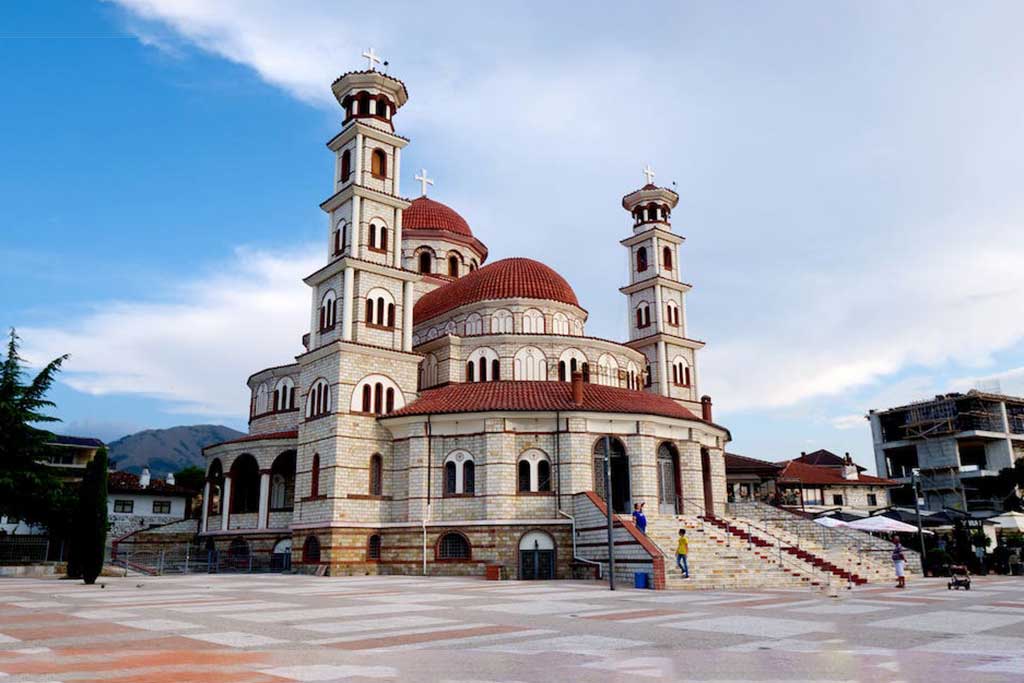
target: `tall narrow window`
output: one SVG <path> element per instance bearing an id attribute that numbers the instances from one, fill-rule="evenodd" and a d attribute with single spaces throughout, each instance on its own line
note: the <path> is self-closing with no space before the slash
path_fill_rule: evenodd
<path id="1" fill-rule="evenodd" d="M 475 465 L 472 460 L 468 460 L 463 465 L 463 494 L 475 494 Z"/>
<path id="2" fill-rule="evenodd" d="M 565 362 L 560 360 L 558 363 L 558 379 L 563 382 L 566 381 L 566 366 Z"/>
<path id="3" fill-rule="evenodd" d="M 340 173 L 341 177 L 341 182 L 347 182 L 351 174 L 351 155 L 350 150 L 346 150 L 342 153 L 341 160 L 341 169 Z"/>
<path id="4" fill-rule="evenodd" d="M 665 246 L 663 249 L 663 267 L 667 270 L 671 270 L 673 266 L 672 248 L 669 246 Z"/>
<path id="5" fill-rule="evenodd" d="M 636 311 L 636 324 L 637 328 L 643 328 L 643 320 L 642 309 L 638 308 Z"/>
<path id="6" fill-rule="evenodd" d="M 500 361 L 497 359 L 493 359 L 491 364 L 492 368 L 491 373 L 492 381 L 500 381 Z"/>
<path id="7" fill-rule="evenodd" d="M 475 382 L 474 369 L 474 363 L 470 360 L 466 365 L 466 382 Z"/>
<path id="8" fill-rule="evenodd" d="M 385 406 L 385 413 L 389 414 L 394 411 L 395 394 L 394 389 L 389 387 L 386 391 Z"/>
<path id="9" fill-rule="evenodd" d="M 372 399 L 371 397 L 372 389 L 369 384 L 365 384 L 362 389 L 362 412 L 367 413 L 371 412 L 372 406 Z"/>
<path id="10" fill-rule="evenodd" d="M 582 365 L 582 373 L 584 382 L 588 383 L 590 382 L 590 378 L 589 363 L 585 362 Z"/>
<path id="11" fill-rule="evenodd" d="M 365 322 L 368 324 L 372 324 L 374 321 L 374 303 L 373 299 L 366 299 L 365 316 Z"/>
<path id="12" fill-rule="evenodd" d="M 378 297 L 377 302 L 377 310 L 376 323 L 380 326 L 384 326 L 386 313 L 385 310 L 385 302 L 383 297 Z"/>
<path id="13" fill-rule="evenodd" d="M 314 454 L 311 469 L 311 473 L 310 496 L 314 498 L 319 496 L 320 459 L 319 454 Z"/>
<path id="14" fill-rule="evenodd" d="M 389 302 L 387 309 L 387 326 L 391 328 L 395 327 L 395 304 Z"/>
<path id="15" fill-rule="evenodd" d="M 371 224 L 369 231 L 369 243 L 368 245 L 370 249 L 377 249 L 377 237 L 378 229 L 376 224 Z"/>
<path id="16" fill-rule="evenodd" d="M 480 382 L 487 382 L 487 362 L 486 358 L 479 358 L 479 370 Z"/>
<path id="17" fill-rule="evenodd" d="M 455 255 L 448 256 L 448 275 L 452 277 L 458 277 L 458 259 Z"/>
<path id="18" fill-rule="evenodd" d="M 544 460 L 540 460 L 537 464 L 537 477 L 538 481 L 536 490 L 544 492 L 551 491 L 550 461 Z"/>
<path id="19" fill-rule="evenodd" d="M 445 494 L 455 494 L 456 492 L 457 473 L 456 464 L 454 461 L 450 461 L 445 464 Z"/>
<path id="20" fill-rule="evenodd" d="M 368 560 L 380 560 L 381 556 L 381 539 L 380 535 L 375 534 L 368 537 L 367 556 Z"/>
<path id="21" fill-rule="evenodd" d="M 636 266 L 637 272 L 643 272 L 647 270 L 648 264 L 646 247 L 639 247 L 636 253 Z"/>
<path id="22" fill-rule="evenodd" d="M 369 484 L 369 495 L 382 496 L 382 483 L 383 467 L 382 456 L 379 454 L 373 454 L 370 459 Z"/>
<path id="23" fill-rule="evenodd" d="M 420 253 L 419 258 L 419 272 L 423 274 L 429 274 L 431 271 L 431 254 L 425 251 Z"/>
<path id="24" fill-rule="evenodd" d="M 374 385 L 374 413 L 378 415 L 382 413 L 383 403 L 383 385 L 379 382 Z"/>
<path id="25" fill-rule="evenodd" d="M 524 459 L 519 461 L 518 466 L 518 492 L 528 492 L 531 490 L 530 479 L 530 462 Z"/>
<path id="26" fill-rule="evenodd" d="M 383 251 L 387 251 L 388 247 L 388 232 L 386 227 L 382 226 L 380 228 L 379 248 Z"/>
<path id="27" fill-rule="evenodd" d="M 371 172 L 373 176 L 378 179 L 384 179 L 387 174 L 387 160 L 386 153 L 381 149 L 375 149 L 372 154 L 371 161 Z"/>

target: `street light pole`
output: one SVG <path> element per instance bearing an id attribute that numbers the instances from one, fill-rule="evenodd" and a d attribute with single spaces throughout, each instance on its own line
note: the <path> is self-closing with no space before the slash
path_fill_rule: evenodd
<path id="1" fill-rule="evenodd" d="M 921 518 L 919 492 L 918 487 L 919 481 L 917 468 L 911 471 L 912 477 L 912 484 L 915 507 L 916 518 L 919 541 L 920 552 L 923 566 L 925 564 L 926 554 Z"/>
<path id="2" fill-rule="evenodd" d="M 613 539 L 613 519 L 610 464 L 610 437 L 606 435 L 604 438 L 604 478 L 605 498 L 607 518 L 607 534 L 609 569 L 609 589 L 615 591 L 614 575 L 615 571 L 614 544 Z"/>

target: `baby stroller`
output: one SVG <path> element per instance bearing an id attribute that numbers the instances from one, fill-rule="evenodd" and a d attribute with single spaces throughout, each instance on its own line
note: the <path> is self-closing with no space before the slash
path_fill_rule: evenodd
<path id="1" fill-rule="evenodd" d="M 955 564 L 947 565 L 950 579 L 947 585 L 948 590 L 964 588 L 966 590 L 970 590 L 971 586 L 971 578 L 965 565 Z"/>

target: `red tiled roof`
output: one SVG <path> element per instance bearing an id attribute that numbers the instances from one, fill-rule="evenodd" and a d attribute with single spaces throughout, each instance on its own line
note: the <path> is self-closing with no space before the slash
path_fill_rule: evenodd
<path id="1" fill-rule="evenodd" d="M 671 399 L 653 393 L 584 383 L 582 405 L 575 405 L 570 382 L 544 381 L 499 381 L 475 383 L 457 383 L 434 389 L 423 391 L 419 399 L 386 417 L 412 415 L 443 414 L 495 411 L 582 411 L 654 415 L 689 420 L 699 420 L 694 414 Z"/>
<path id="2" fill-rule="evenodd" d="M 108 476 L 108 488 L 109 492 L 132 493 L 149 493 L 185 497 L 195 495 L 196 492 L 175 484 L 169 484 L 164 480 L 152 478 L 148 487 L 141 487 L 139 476 L 125 471 L 109 471 Z"/>
<path id="3" fill-rule="evenodd" d="M 557 301 L 579 307 L 577 297 L 567 281 L 551 268 L 539 262 L 525 258 L 508 258 L 484 266 L 447 285 L 434 290 L 421 297 L 414 307 L 414 319 L 418 322 L 425 321 L 466 304 L 483 301 L 513 298 L 539 299 Z"/>
<path id="4" fill-rule="evenodd" d="M 777 464 L 733 453 L 726 452 L 724 455 L 725 466 L 727 472 L 764 472 L 777 473 L 784 469 L 782 465 Z"/>
<path id="5" fill-rule="evenodd" d="M 292 439 L 297 438 L 297 430 L 285 431 L 246 435 L 238 438 L 204 447 L 202 451 L 218 446 L 252 441 L 267 440 Z"/>
<path id="6" fill-rule="evenodd" d="M 446 205 L 431 199 L 425 196 L 421 196 L 411 202 L 410 206 L 404 210 L 402 220 L 403 230 L 434 229 L 445 231 L 469 237 L 473 236 L 470 227 L 463 217 Z"/>
<path id="7" fill-rule="evenodd" d="M 814 485 L 837 485 L 854 486 L 861 485 L 884 486 L 899 486 L 897 482 L 864 474 L 859 472 L 857 479 L 845 479 L 840 468 L 825 466 L 816 466 L 793 460 L 783 463 L 784 467 L 779 477 L 780 482 L 788 481 Z"/>

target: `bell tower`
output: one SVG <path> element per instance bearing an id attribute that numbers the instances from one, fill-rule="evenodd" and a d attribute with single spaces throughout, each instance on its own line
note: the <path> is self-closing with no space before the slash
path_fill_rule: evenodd
<path id="1" fill-rule="evenodd" d="M 680 248 L 684 238 L 672 232 L 671 215 L 680 198 L 674 190 L 654 185 L 654 171 L 649 166 L 644 169 L 646 184 L 622 198 L 622 206 L 631 216 L 633 234 L 620 242 L 628 251 L 630 283 L 620 289 L 628 301 L 629 346 L 643 353 L 647 357 L 648 370 L 645 382 L 648 390 L 674 399 L 699 413 L 700 403 L 698 399 L 696 353 L 705 344 L 688 338 L 685 297 L 692 287 L 681 279 Z"/>

